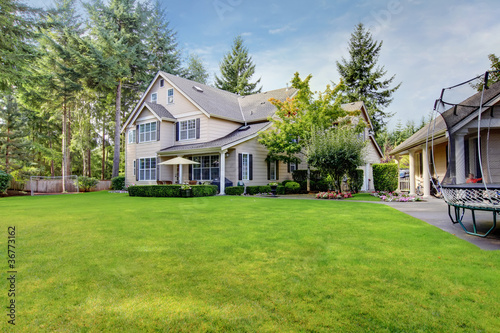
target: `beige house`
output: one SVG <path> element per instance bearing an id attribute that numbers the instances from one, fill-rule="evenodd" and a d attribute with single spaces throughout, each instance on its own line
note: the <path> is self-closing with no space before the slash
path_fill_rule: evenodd
<path id="1" fill-rule="evenodd" d="M 269 101 L 270 97 L 281 100 L 295 96 L 296 90 L 285 88 L 247 96 L 241 96 L 160 71 L 154 78 L 141 99 L 122 127 L 126 137 L 126 165 L 125 170 L 126 184 L 155 184 L 159 181 L 165 181 L 169 183 L 183 183 L 189 181 L 205 182 L 221 178 L 220 193 L 224 194 L 225 184 L 265 185 L 272 181 L 281 181 L 292 178 L 292 172 L 297 169 L 306 169 L 305 161 L 299 165 L 266 161 L 267 149 L 257 141 L 259 133 L 268 129 L 271 125 L 267 118 L 275 113 L 275 108 Z M 366 172 L 365 189 L 373 188 L 371 164 L 380 161 L 381 153 L 373 138 L 371 123 L 362 103 L 354 103 L 345 106 L 347 110 L 361 110 L 364 119 L 370 126 L 363 135 L 371 142 L 367 150 L 368 162 L 363 168 Z M 198 162 L 193 165 L 162 165 L 161 163 L 178 156 Z"/>

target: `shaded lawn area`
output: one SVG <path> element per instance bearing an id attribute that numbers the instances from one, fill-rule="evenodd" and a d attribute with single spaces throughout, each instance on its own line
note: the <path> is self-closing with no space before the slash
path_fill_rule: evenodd
<path id="1" fill-rule="evenodd" d="M 17 227 L 17 332 L 55 331 L 173 331 L 177 332 L 234 331 L 243 332 L 268 331 L 363 332 L 370 331 L 401 332 L 498 331 L 500 314 L 500 252 L 487 252 L 423 222 L 384 205 L 332 200 L 278 200 L 249 197 L 163 198 L 143 198 L 100 192 L 73 195 L 5 198 L 0 199 L 2 237 L 0 246 L 6 249 L 7 225 Z M 2 278 L 0 286 L 6 304 L 7 280 Z M 7 326 L 5 314 L 0 327 Z M 7 271 L 5 258 L 1 270 Z"/>

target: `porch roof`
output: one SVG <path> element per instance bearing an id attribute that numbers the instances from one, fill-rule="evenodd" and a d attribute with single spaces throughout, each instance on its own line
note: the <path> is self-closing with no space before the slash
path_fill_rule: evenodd
<path id="1" fill-rule="evenodd" d="M 242 126 L 229 134 L 221 138 L 212 141 L 201 143 L 190 144 L 173 146 L 163 149 L 158 152 L 159 155 L 169 155 L 169 153 L 176 153 L 182 151 L 190 152 L 195 153 L 200 150 L 204 150 L 212 148 L 217 149 L 237 144 L 257 136 L 258 132 L 264 129 L 272 123 L 268 122 L 263 122 L 261 123 L 250 124 L 246 126 Z"/>
<path id="2" fill-rule="evenodd" d="M 427 140 L 427 136 L 432 137 L 432 133 L 434 133 L 434 140 L 445 137 L 446 129 L 446 124 L 442 116 L 440 114 L 436 119 L 436 120 L 427 124 L 409 138 L 393 149 L 390 153 L 392 155 L 403 153 L 410 149 L 418 146 L 425 143 Z"/>

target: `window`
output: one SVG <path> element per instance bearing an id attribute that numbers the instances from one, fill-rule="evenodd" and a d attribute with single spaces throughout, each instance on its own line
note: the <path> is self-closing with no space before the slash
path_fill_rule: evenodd
<path id="1" fill-rule="evenodd" d="M 200 163 L 201 164 L 194 164 L 192 167 L 192 180 L 212 180 L 219 177 L 220 173 L 219 164 L 219 155 L 212 155 L 208 156 L 197 156 L 193 157 L 193 161 Z"/>
<path id="2" fill-rule="evenodd" d="M 289 173 L 294 173 L 292 172 L 298 169 L 297 167 L 297 163 L 290 163 L 289 166 L 290 166 L 289 169 Z"/>
<path id="3" fill-rule="evenodd" d="M 164 79 L 160 79 L 160 87 L 164 87 Z"/>
<path id="4" fill-rule="evenodd" d="M 157 132 L 156 134 L 157 129 L 156 127 L 157 123 L 155 122 L 150 122 L 152 123 L 140 124 L 139 127 L 139 142 L 145 142 L 156 141 L 157 139 Z"/>
<path id="5" fill-rule="evenodd" d="M 140 181 L 145 180 L 156 180 L 156 158 L 154 157 L 152 158 L 145 158 L 139 159 L 139 179 Z"/>
<path id="6" fill-rule="evenodd" d="M 269 174 L 270 180 L 276 180 L 277 178 L 277 171 L 276 173 L 277 162 L 275 161 L 271 161 L 270 163 L 269 170 Z"/>
<path id="7" fill-rule="evenodd" d="M 250 166 L 249 159 L 249 154 L 242 154 L 242 180 L 249 180 L 249 164 Z"/>
<path id="8" fill-rule="evenodd" d="M 131 144 L 131 143 L 135 143 L 136 137 L 136 130 L 134 129 L 132 129 L 128 131 L 128 143 Z"/>
<path id="9" fill-rule="evenodd" d="M 157 98 L 158 94 L 156 93 L 152 93 L 151 96 L 151 102 L 153 103 L 157 103 Z"/>
<path id="10" fill-rule="evenodd" d="M 196 139 L 196 119 L 193 119 L 189 120 L 180 122 L 179 131 L 179 136 L 180 140 L 183 140 Z"/>
<path id="11" fill-rule="evenodd" d="M 168 89 L 167 98 L 167 103 L 170 104 L 174 103 L 174 90 L 175 89 L 172 88 Z"/>

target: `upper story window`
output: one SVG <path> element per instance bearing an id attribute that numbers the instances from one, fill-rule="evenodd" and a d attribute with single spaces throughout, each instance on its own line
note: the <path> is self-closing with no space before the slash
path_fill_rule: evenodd
<path id="1" fill-rule="evenodd" d="M 136 130 L 134 129 L 132 129 L 128 131 L 128 141 L 129 145 L 131 143 L 135 143 L 136 137 Z"/>
<path id="2" fill-rule="evenodd" d="M 169 90 L 168 88 L 167 99 L 167 103 L 169 104 L 173 104 L 174 102 L 174 90 L 175 89 L 171 88 Z"/>
<path id="3" fill-rule="evenodd" d="M 160 87 L 164 87 L 164 79 L 160 79 Z"/>
<path id="4" fill-rule="evenodd" d="M 143 142 L 156 141 L 157 139 L 157 122 L 150 122 L 152 123 L 140 124 L 139 127 L 139 142 Z"/>
<path id="5" fill-rule="evenodd" d="M 196 122 L 195 118 L 190 120 L 180 122 L 179 130 L 179 134 L 180 140 L 183 140 L 196 139 Z"/>
<path id="6" fill-rule="evenodd" d="M 157 93 L 152 93 L 151 96 L 151 102 L 153 103 L 157 103 L 158 95 Z"/>

